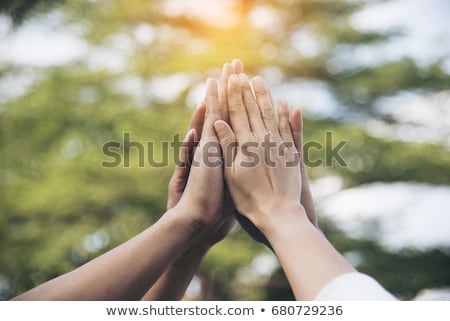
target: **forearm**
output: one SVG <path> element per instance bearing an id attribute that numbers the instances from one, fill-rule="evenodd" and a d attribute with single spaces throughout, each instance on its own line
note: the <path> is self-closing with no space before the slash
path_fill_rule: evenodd
<path id="1" fill-rule="evenodd" d="M 190 282 L 194 276 L 204 256 L 208 252 L 209 246 L 194 246 L 178 258 L 174 263 L 170 265 L 157 281 L 148 291 L 141 300 L 160 300 L 164 301 L 177 300 L 181 300 Z"/>
<path id="2" fill-rule="evenodd" d="M 104 254 L 71 272 L 43 284 L 15 298 L 17 299 L 28 300 L 129 300 L 140 299 L 151 285 L 156 282 L 165 269 L 179 256 L 189 248 L 195 232 L 183 219 L 181 214 L 172 209 L 155 224 L 124 244 Z"/>
<path id="3" fill-rule="evenodd" d="M 303 210 L 300 206 L 296 209 L 289 209 L 291 213 L 289 224 L 279 224 L 279 226 L 269 230 L 267 236 L 270 241 L 287 277 L 297 300 L 312 300 L 326 284 L 338 276 L 355 270 L 334 248 L 319 230 L 311 224 Z"/>

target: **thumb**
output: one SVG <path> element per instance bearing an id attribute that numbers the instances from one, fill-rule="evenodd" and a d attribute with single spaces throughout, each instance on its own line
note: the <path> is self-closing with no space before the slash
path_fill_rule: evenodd
<path id="1" fill-rule="evenodd" d="M 230 165 L 234 160 L 235 154 L 235 149 L 237 145 L 236 137 L 233 131 L 230 127 L 225 121 L 221 120 L 214 121 L 214 128 L 218 139 L 221 146 L 225 165 Z"/>

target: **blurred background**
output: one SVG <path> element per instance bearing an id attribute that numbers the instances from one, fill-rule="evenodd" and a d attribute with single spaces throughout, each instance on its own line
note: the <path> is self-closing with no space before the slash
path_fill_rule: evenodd
<path id="1" fill-rule="evenodd" d="M 218 77 L 223 63 L 237 57 L 242 59 L 250 75 L 260 74 L 266 77 L 275 98 L 287 97 L 291 107 L 302 108 L 305 118 L 305 141 L 318 141 L 325 145 L 325 131 L 333 132 L 333 147 L 340 141 L 349 141 L 340 152 L 348 166 L 336 163 L 309 168 L 321 228 L 335 245 L 358 269 L 371 275 L 401 299 L 450 299 L 450 19 L 450 2 L 446 0 L 361 1 L 357 0 L 318 1 L 194 0 L 51 0 L 2 0 L 0 4 L 0 299 L 7 299 L 78 266 L 132 237 L 157 220 L 165 208 L 167 184 L 173 168 L 138 167 L 136 154 L 131 153 L 132 167 L 101 168 L 103 144 L 109 140 L 121 140 L 125 131 L 136 141 L 168 141 L 177 133 L 184 136 L 192 109 L 202 99 L 205 77 Z M 267 249 L 252 240 L 237 227 L 230 236 L 211 250 L 187 291 L 186 299 L 230 300 L 290 300 L 292 294 L 276 259 Z M 154 159 L 162 158 L 160 144 L 155 144 Z M 322 150 L 310 155 L 311 159 L 326 159 Z"/>

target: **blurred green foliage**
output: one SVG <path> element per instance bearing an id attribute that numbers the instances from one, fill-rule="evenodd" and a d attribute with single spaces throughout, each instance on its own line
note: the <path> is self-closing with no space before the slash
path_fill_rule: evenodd
<path id="1" fill-rule="evenodd" d="M 448 148 L 439 145 L 403 142 L 373 137 L 352 123 L 351 113 L 371 118 L 382 118 L 374 104 L 381 99 L 403 91 L 436 92 L 450 87 L 450 78 L 438 60 L 424 66 L 408 59 L 384 62 L 373 66 L 336 66 L 335 59 L 344 49 L 346 59 L 352 60 L 353 49 L 363 46 L 375 46 L 399 34 L 398 30 L 377 33 L 357 31 L 348 20 L 350 16 L 367 5 L 367 1 L 232 1 L 230 20 L 219 26 L 194 14 L 174 14 L 165 7 L 167 1 L 121 0 L 73 0 L 53 6 L 40 6 L 41 1 L 5 1 L 0 6 L 1 12 L 11 15 L 18 25 L 26 16 L 42 14 L 47 10 L 63 12 L 67 28 L 74 27 L 91 47 L 120 53 L 125 63 L 114 69 L 99 67 L 82 59 L 63 66 L 33 70 L 36 80 L 29 91 L 4 103 L 0 108 L 0 297 L 6 299 L 76 267 L 105 251 L 123 242 L 156 221 L 165 208 L 166 188 L 174 163 L 167 168 L 137 167 L 136 153 L 130 153 L 132 167 L 101 168 L 103 143 L 112 140 L 122 141 L 123 133 L 128 132 L 134 141 L 156 141 L 155 159 L 163 157 L 159 142 L 170 140 L 177 132 L 183 137 L 192 110 L 186 107 L 186 100 L 190 92 L 208 76 L 218 76 L 220 65 L 236 57 L 243 59 L 248 73 L 256 73 L 268 66 L 275 66 L 282 74 L 282 81 L 288 82 L 300 79 L 315 80 L 325 84 L 341 107 L 341 119 L 305 118 L 305 140 L 325 143 L 325 132 L 333 131 L 333 141 L 349 140 L 342 153 L 349 166 L 321 166 L 310 170 L 313 179 L 330 174 L 343 176 L 347 187 L 377 181 L 409 181 L 449 185 L 450 161 Z M 394 253 L 382 248 L 375 240 L 350 239 L 330 222 L 323 222 L 323 229 L 341 252 L 357 251 L 363 259 L 358 267 L 374 276 L 391 291 L 403 298 L 411 298 L 423 287 L 450 286 L 449 249 L 425 251 L 409 249 Z M 289 299 L 293 296 L 280 269 L 269 276 L 246 280 L 243 273 L 259 255 L 267 255 L 266 249 L 250 240 L 238 227 L 229 237 L 209 252 L 198 274 L 203 286 L 199 298 L 224 300 L 241 299 Z M 169 87 L 172 74 L 187 76 L 188 84 L 168 100 L 151 89 L 152 81 L 162 81 Z M 320 50 L 313 56 L 303 54 L 296 46 L 296 34 L 305 32 L 320 43 Z M 249 18 L 258 9 L 271 13 L 276 24 L 251 23 Z M 0 77 L 12 76 L 20 66 L 2 66 Z M 310 155 L 324 160 L 323 150 Z M 125 90 L 131 81 L 133 90 Z"/>
<path id="2" fill-rule="evenodd" d="M 62 2 L 62 0 L 31 0 L 33 1 L 25 0 L 2 0 L 0 3 L 0 13 L 4 13 L 11 17 L 16 25 L 23 23 L 26 18 L 30 16 L 35 14 L 39 11 L 45 11 L 49 9 L 53 5 L 59 2 Z"/>

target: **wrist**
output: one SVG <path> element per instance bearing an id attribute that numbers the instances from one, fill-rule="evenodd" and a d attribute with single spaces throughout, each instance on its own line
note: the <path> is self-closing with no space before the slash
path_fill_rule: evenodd
<path id="1" fill-rule="evenodd" d="M 185 206 L 179 203 L 179 204 L 169 211 L 170 213 L 171 219 L 178 221 L 178 223 L 184 226 L 188 240 L 189 248 L 186 249 L 192 254 L 204 255 L 207 251 L 225 236 L 219 238 L 215 237 L 211 237 L 211 233 L 216 234 L 221 232 L 216 230 L 219 229 L 221 221 L 216 218 L 213 219 L 206 214 L 206 211 L 196 208 L 192 208 L 192 206 Z"/>
<path id="2" fill-rule="evenodd" d="M 177 231 L 181 232 L 183 235 L 184 240 L 185 238 L 186 251 L 195 246 L 199 251 L 198 242 L 202 239 L 204 228 L 198 221 L 194 219 L 190 212 L 184 208 L 179 206 L 175 206 L 175 207 L 167 211 L 166 214 L 161 218 L 171 222 L 171 224 L 178 227 Z"/>
<path id="3" fill-rule="evenodd" d="M 263 233 L 272 245 L 274 238 L 281 237 L 287 233 L 295 233 L 295 231 L 303 227 L 307 228 L 311 225 L 307 217 L 306 211 L 300 203 L 294 201 L 292 202 L 275 202 L 269 205 L 265 205 L 258 213 L 258 217 L 263 218 L 259 224 L 255 224 Z"/>

